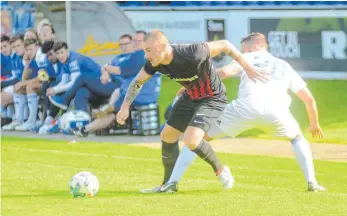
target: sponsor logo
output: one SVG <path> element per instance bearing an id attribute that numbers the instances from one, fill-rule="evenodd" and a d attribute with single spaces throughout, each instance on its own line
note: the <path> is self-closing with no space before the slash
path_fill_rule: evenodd
<path id="1" fill-rule="evenodd" d="M 180 81 L 184 81 L 182 82 L 187 81 L 193 81 L 197 79 L 198 79 L 198 75 L 195 75 L 195 76 L 188 78 L 171 78 L 174 80 L 179 82 Z"/>
<path id="2" fill-rule="evenodd" d="M 93 57 L 95 56 L 99 56 L 116 55 L 121 54 L 121 52 L 120 47 L 118 42 L 110 42 L 98 43 L 91 34 L 89 36 L 84 47 L 79 50 L 79 54 L 80 53 L 84 55 Z"/>

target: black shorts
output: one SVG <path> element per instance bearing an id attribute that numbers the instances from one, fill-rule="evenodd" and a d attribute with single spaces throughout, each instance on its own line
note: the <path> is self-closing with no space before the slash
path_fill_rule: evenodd
<path id="1" fill-rule="evenodd" d="M 178 100 L 174 105 L 171 111 L 168 119 L 167 124 L 184 133 L 187 127 L 190 126 L 202 128 L 206 133 L 209 129 L 215 122 L 222 113 L 227 103 L 227 99 L 226 96 L 215 97 L 211 98 L 207 98 L 199 100 L 191 100 L 188 95 L 184 93 Z"/>

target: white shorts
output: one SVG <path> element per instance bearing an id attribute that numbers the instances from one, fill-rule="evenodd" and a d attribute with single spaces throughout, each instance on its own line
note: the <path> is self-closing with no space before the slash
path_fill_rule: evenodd
<path id="1" fill-rule="evenodd" d="M 227 105 L 222 114 L 216 122 L 214 126 L 210 128 L 207 133 L 209 137 L 216 139 L 226 136 L 234 137 L 247 130 L 256 128 L 276 136 L 285 137 L 291 140 L 301 133 L 299 125 L 290 112 L 289 108 L 283 107 L 281 108 L 267 104 L 263 106 L 248 98 L 243 99 L 238 99 L 233 101 Z"/>
<path id="2" fill-rule="evenodd" d="M 2 90 L 2 92 L 7 92 L 5 93 L 13 94 L 14 92 L 14 85 L 9 85 L 11 86 L 4 87 Z"/>

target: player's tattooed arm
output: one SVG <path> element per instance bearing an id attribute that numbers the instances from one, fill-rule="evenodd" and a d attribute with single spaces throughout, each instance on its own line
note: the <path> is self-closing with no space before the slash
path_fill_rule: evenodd
<path id="1" fill-rule="evenodd" d="M 239 63 L 239 64 L 245 71 L 250 79 L 254 81 L 259 80 L 263 82 L 267 82 L 269 73 L 255 68 L 242 56 L 240 52 L 233 44 L 226 40 L 221 40 L 217 41 L 209 42 L 206 44 L 209 46 L 210 52 L 210 56 L 211 58 L 218 55 L 223 52 L 227 54 L 232 57 L 235 61 Z"/>
<path id="2" fill-rule="evenodd" d="M 239 51 L 233 44 L 226 40 L 220 40 L 216 41 L 208 42 L 207 44 L 210 50 L 210 57 L 212 58 L 224 52 L 226 54 L 230 56 L 235 60 L 237 61 L 240 58 L 241 54 Z"/>
<path id="3" fill-rule="evenodd" d="M 126 105 L 130 106 L 130 105 L 135 99 L 141 90 L 143 85 L 153 76 L 149 74 L 142 68 L 138 75 L 135 78 L 131 83 L 128 88 L 125 98 L 124 103 L 126 103 Z"/>
<path id="4" fill-rule="evenodd" d="M 226 79 L 226 78 L 234 76 L 238 74 L 242 71 L 242 69 L 237 62 L 233 61 L 232 62 L 222 67 L 217 69 L 216 71 L 219 76 L 222 80 Z"/>

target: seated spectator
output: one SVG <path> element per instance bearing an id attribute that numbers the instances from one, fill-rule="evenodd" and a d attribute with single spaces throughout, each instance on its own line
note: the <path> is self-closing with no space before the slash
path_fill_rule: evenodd
<path id="1" fill-rule="evenodd" d="M 43 106 L 47 116 L 44 121 L 43 125 L 39 125 L 39 129 L 38 130 L 39 134 L 52 133 L 59 132 L 54 128 L 56 125 L 54 119 L 57 115 L 59 111 L 58 107 L 51 105 L 51 104 L 48 98 L 49 93 L 53 87 L 57 86 L 61 82 L 65 83 L 69 78 L 69 74 L 63 74 L 63 69 L 62 64 L 58 61 L 55 53 L 53 49 L 54 43 L 53 41 L 46 41 L 42 46 L 42 52 L 46 55 L 44 64 L 39 67 L 39 72 L 38 76 L 42 83 L 42 89 L 41 93 L 43 98 Z"/>
<path id="2" fill-rule="evenodd" d="M 39 38 L 42 43 L 44 43 L 46 41 L 54 41 L 55 39 L 55 31 L 53 27 L 50 23 L 43 23 L 38 29 Z"/>
<path id="3" fill-rule="evenodd" d="M 134 50 L 133 39 L 131 35 L 125 34 L 120 37 L 119 41 L 120 47 L 122 51 L 122 54 L 117 55 L 116 57 L 112 59 L 110 63 L 103 66 L 102 71 L 103 74 L 109 70 L 117 70 L 117 68 L 120 64 L 129 59 L 132 54 Z M 108 105 L 107 105 L 100 110 L 102 111 L 96 114 L 97 115 L 103 115 L 104 111 L 105 111 L 111 107 L 113 107 L 113 104 L 119 99 L 120 95 L 120 89 L 118 88 L 113 92 L 109 101 Z M 101 78 L 101 79 L 103 83 L 107 83 L 110 79 L 114 80 L 118 80 L 123 83 L 123 79 L 121 74 L 112 74 L 109 78 L 107 74 L 107 77 L 105 79 Z M 83 95 L 77 93 L 76 99 L 82 97 L 83 99 Z"/>
<path id="4" fill-rule="evenodd" d="M 39 134 L 54 133 L 59 132 L 57 126 L 57 121 L 54 120 L 58 114 L 59 108 L 51 104 L 48 98 L 54 90 L 52 89 L 58 85 L 62 86 L 68 82 L 69 78 L 69 74 L 64 73 L 63 66 L 57 59 L 56 54 L 53 49 L 54 43 L 53 41 L 46 41 L 42 46 L 42 52 L 46 54 L 46 58 L 45 65 L 40 69 L 41 73 L 39 71 L 39 77 L 41 77 L 42 82 L 42 89 L 41 93 L 43 97 L 43 101 L 44 109 L 46 112 L 47 117 L 45 119 L 43 125 L 40 125 Z M 40 74 L 46 72 L 46 75 L 42 75 Z"/>
<path id="5" fill-rule="evenodd" d="M 38 35 L 37 33 L 34 29 L 30 28 L 32 29 L 27 29 L 24 34 L 24 40 L 33 39 L 38 40 Z"/>
<path id="6" fill-rule="evenodd" d="M 143 66 L 145 62 L 143 47 L 143 43 L 145 35 L 145 32 L 141 31 L 138 31 L 133 38 L 135 51 L 130 56 L 130 58 L 124 61 L 118 66 L 108 66 L 103 69 L 103 74 L 102 79 L 104 83 L 108 81 L 110 77 L 110 73 L 114 74 L 118 74 L 122 75 L 123 81 L 120 90 L 120 99 L 108 109 L 104 117 L 95 120 L 81 129 L 72 132 L 78 136 L 86 136 L 90 133 L 98 130 L 106 128 L 112 124 L 116 119 L 116 115 L 125 97 L 126 92 L 129 85 L 139 72 Z M 140 93 L 133 103 L 135 105 L 147 105 L 152 103 L 156 103 L 158 98 L 160 89 L 161 81 L 161 75 L 162 74 L 158 73 L 151 78 L 143 87 Z"/>
<path id="7" fill-rule="evenodd" d="M 11 77 L 12 64 L 11 61 L 12 49 L 11 51 L 10 39 L 8 36 L 4 35 L 2 36 L 1 37 L 1 79 L 2 81 L 7 79 Z M 1 126 L 11 123 L 14 110 L 12 106 L 12 105 L 7 104 L 7 103 L 12 101 L 12 95 L 5 92 L 1 95 Z"/>
<path id="8" fill-rule="evenodd" d="M 20 98 L 26 98 L 28 102 L 29 112 L 29 119 L 22 124 L 15 127 L 15 130 L 22 131 L 28 131 L 34 129 L 36 126 L 37 117 L 38 109 L 38 102 L 39 98 L 38 94 L 41 90 L 42 85 L 41 81 L 38 77 L 39 68 L 44 62 L 45 58 L 45 54 L 43 54 L 38 40 L 34 39 L 29 39 L 24 41 L 24 45 L 26 50 L 27 59 L 24 59 L 24 69 L 22 79 L 22 81 L 17 83 L 13 89 Z M 20 111 L 23 108 L 18 107 Z M 17 109 L 15 111 L 17 114 Z"/>
<path id="9" fill-rule="evenodd" d="M 58 96 L 52 95 L 60 92 L 57 86 L 53 88 L 54 91 L 49 98 L 52 104 L 66 111 L 71 101 L 75 96 L 77 92 L 81 87 L 86 89 L 83 91 L 88 91 L 88 94 L 101 100 L 106 100 L 110 97 L 114 90 L 120 86 L 120 82 L 117 80 L 113 80 L 104 85 L 102 84 L 100 79 L 101 73 L 101 68 L 95 61 L 88 57 L 72 51 L 69 51 L 66 42 L 58 42 L 54 45 L 54 49 L 57 55 L 59 61 L 64 64 L 64 73 L 66 72 L 70 74 L 72 82 L 70 81 L 70 87 L 62 96 Z M 88 104 L 82 103 L 75 103 L 75 109 L 83 110 L 84 111 L 88 111 Z"/>
<path id="10" fill-rule="evenodd" d="M 11 76 L 11 56 L 12 52 L 10 43 L 10 39 L 8 36 L 4 35 L 2 35 L 1 38 L 1 75 L 2 79 L 6 79 L 7 77 Z"/>
<path id="11" fill-rule="evenodd" d="M 26 102 L 25 99 L 26 98 L 18 99 L 21 98 L 14 93 L 14 85 L 22 80 L 22 74 L 24 69 L 23 60 L 24 50 L 25 52 L 24 44 L 24 40 L 22 35 L 17 35 L 10 38 L 10 43 L 11 47 L 14 52 L 11 56 L 12 72 L 12 76 L 5 80 L 6 81 L 1 81 L 1 90 L 2 88 L 1 97 L 1 104 L 4 108 L 15 101 L 15 110 L 19 110 L 21 111 L 16 112 L 16 121 L 13 121 L 9 124 L 3 126 L 3 130 L 14 130 L 15 127 L 21 124 L 24 120 L 24 108 L 19 109 L 19 106 L 23 108 Z"/>

